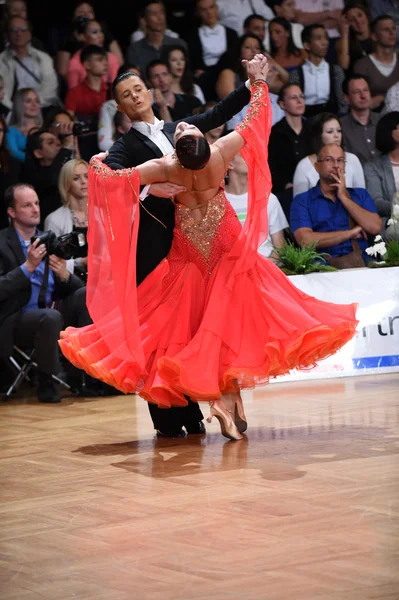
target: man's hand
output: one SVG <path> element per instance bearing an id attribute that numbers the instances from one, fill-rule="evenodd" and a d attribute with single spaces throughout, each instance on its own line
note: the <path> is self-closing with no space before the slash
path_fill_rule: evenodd
<path id="1" fill-rule="evenodd" d="M 331 173 L 332 176 L 337 183 L 331 185 L 336 188 L 337 193 L 337 197 L 343 202 L 348 198 L 350 199 L 346 186 L 345 172 L 344 167 L 339 167 L 338 171 L 338 175 Z"/>
<path id="2" fill-rule="evenodd" d="M 54 255 L 49 255 L 49 265 L 54 274 L 62 281 L 65 282 L 69 279 L 70 273 L 67 268 L 67 264 L 66 261 Z"/>
<path id="3" fill-rule="evenodd" d="M 367 240 L 367 234 L 363 229 L 363 228 L 359 226 L 356 226 L 349 230 L 349 239 L 359 239 L 363 238 Z"/>
<path id="4" fill-rule="evenodd" d="M 99 161 L 104 161 L 108 156 L 109 152 L 107 151 L 103 152 L 101 152 L 93 156 L 92 158 L 97 159 L 101 160 Z"/>
<path id="5" fill-rule="evenodd" d="M 148 192 L 150 194 L 162 198 L 173 198 L 174 196 L 186 191 L 186 187 L 177 184 L 165 182 L 166 183 L 155 183 L 150 185 Z"/>
<path id="6" fill-rule="evenodd" d="M 42 244 L 39 245 L 40 241 L 38 238 L 34 243 L 29 246 L 27 250 L 27 259 L 24 264 L 24 265 L 30 273 L 34 273 L 33 272 L 45 257 L 47 253 L 46 247 Z"/>
<path id="7" fill-rule="evenodd" d="M 70 122 L 63 122 L 52 125 L 50 129 L 51 133 L 61 138 L 60 140 L 64 148 L 72 149 L 73 151 L 75 144 L 75 136 L 73 136 L 73 128 L 74 124 L 71 120 Z"/>
<path id="8" fill-rule="evenodd" d="M 167 105 L 167 101 L 166 99 L 159 88 L 154 88 L 153 91 L 153 101 L 155 105 L 159 108 L 166 107 Z"/>
<path id="9" fill-rule="evenodd" d="M 251 85 L 257 79 L 261 79 L 266 80 L 269 70 L 270 66 L 267 57 L 262 54 L 257 54 L 251 61 L 243 60 L 242 59 L 242 63 L 246 68 L 249 79 Z"/>

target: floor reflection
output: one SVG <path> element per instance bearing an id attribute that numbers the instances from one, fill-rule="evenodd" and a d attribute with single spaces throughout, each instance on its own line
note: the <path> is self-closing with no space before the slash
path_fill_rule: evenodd
<path id="1" fill-rule="evenodd" d="M 336 462 L 361 458 L 395 455 L 399 454 L 399 435 L 389 428 L 345 425 L 333 426 L 331 424 L 288 428 L 250 428 L 243 440 L 236 442 L 231 441 L 225 442 L 219 433 L 209 433 L 205 436 L 188 436 L 182 439 L 148 439 L 120 443 L 95 445 L 78 448 L 75 452 L 93 456 L 127 457 L 120 462 L 111 462 L 112 466 L 134 473 L 155 478 L 175 478 L 198 472 L 202 474 L 228 470 L 251 469 L 258 470 L 263 478 L 273 481 L 287 480 L 303 477 L 306 473 L 305 465 Z"/>

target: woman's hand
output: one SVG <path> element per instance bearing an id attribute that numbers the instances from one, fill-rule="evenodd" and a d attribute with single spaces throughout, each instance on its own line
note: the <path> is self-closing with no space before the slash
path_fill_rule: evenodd
<path id="1" fill-rule="evenodd" d="M 270 66 L 267 57 L 262 54 L 257 54 L 251 61 L 243 60 L 241 61 L 246 68 L 251 85 L 256 79 L 262 79 L 266 81 Z"/>
<path id="2" fill-rule="evenodd" d="M 101 152 L 95 155 L 93 155 L 92 159 L 97 159 L 103 162 L 108 156 L 110 152 L 106 151 L 105 152 Z"/>

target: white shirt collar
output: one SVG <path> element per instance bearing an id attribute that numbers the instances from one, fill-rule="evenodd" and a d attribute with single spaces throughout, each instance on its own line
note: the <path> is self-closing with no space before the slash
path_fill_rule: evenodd
<path id="1" fill-rule="evenodd" d="M 132 128 L 147 136 L 155 135 L 158 131 L 162 131 L 164 125 L 164 121 L 157 119 L 154 115 L 154 122 L 153 124 L 142 121 L 132 121 Z"/>
<path id="2" fill-rule="evenodd" d="M 218 36 L 219 36 L 222 30 L 223 30 L 223 26 L 219 23 L 217 24 L 216 24 L 214 28 L 210 28 L 209 26 L 203 25 L 199 28 L 205 37 Z"/>
<path id="3" fill-rule="evenodd" d="M 312 63 L 309 59 L 306 59 L 304 65 L 306 65 L 311 72 L 317 72 L 315 71 L 323 72 L 328 69 L 328 63 L 324 60 L 326 59 L 322 59 L 321 63 L 317 66 Z"/>

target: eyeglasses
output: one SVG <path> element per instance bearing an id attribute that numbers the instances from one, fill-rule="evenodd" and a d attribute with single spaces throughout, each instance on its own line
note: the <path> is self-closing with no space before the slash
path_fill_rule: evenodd
<path id="1" fill-rule="evenodd" d="M 29 27 L 25 26 L 20 27 L 12 26 L 14 27 L 10 27 L 9 30 L 10 32 L 14 33 L 19 31 L 20 32 L 25 32 L 29 31 Z"/>
<path id="2" fill-rule="evenodd" d="M 344 165 L 345 165 L 346 161 L 345 158 L 340 158 L 336 159 L 332 157 L 328 156 L 324 159 L 319 159 L 317 162 L 321 163 L 324 162 L 327 164 L 331 164 L 336 163 L 341 166 Z"/>

